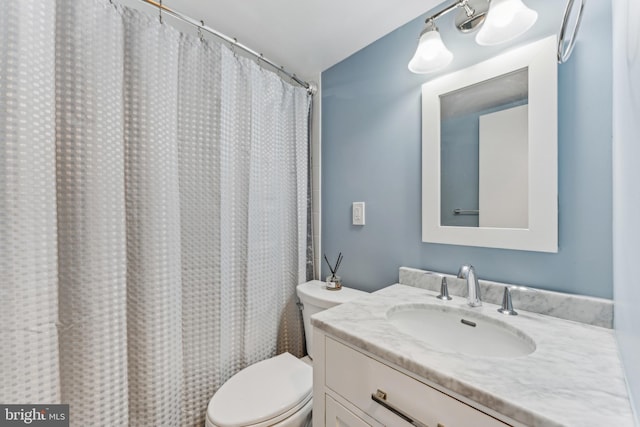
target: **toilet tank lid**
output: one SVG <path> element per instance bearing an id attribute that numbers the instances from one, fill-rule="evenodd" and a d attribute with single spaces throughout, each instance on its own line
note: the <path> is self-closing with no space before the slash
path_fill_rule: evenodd
<path id="1" fill-rule="evenodd" d="M 261 423 L 278 417 L 295 407 L 299 406 L 310 398 L 312 391 L 312 367 L 288 353 L 284 353 L 252 365 L 237 373 L 226 382 L 220 388 L 214 395 L 207 408 L 207 416 L 216 426 L 225 427 L 247 426 Z"/>
<path id="2" fill-rule="evenodd" d="M 366 296 L 368 293 L 366 292 L 350 288 L 343 286 L 342 289 L 336 291 L 326 289 L 326 283 L 318 280 L 314 280 L 298 285 L 297 288 L 297 292 L 298 296 L 303 303 L 310 303 L 323 308 L 328 308 Z"/>

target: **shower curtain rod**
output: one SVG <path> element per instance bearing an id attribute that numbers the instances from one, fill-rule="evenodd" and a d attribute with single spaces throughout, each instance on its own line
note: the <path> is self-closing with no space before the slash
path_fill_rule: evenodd
<path id="1" fill-rule="evenodd" d="M 309 94 L 314 95 L 316 91 L 316 86 L 303 80 L 299 79 L 296 75 L 285 70 L 284 66 L 280 66 L 266 57 L 262 54 L 255 51 L 242 43 L 238 42 L 236 38 L 232 38 L 205 25 L 203 20 L 199 22 L 192 18 L 174 10 L 164 5 L 160 2 L 152 0 L 138 0 L 156 7 L 162 12 L 165 12 L 175 18 L 192 25 L 213 35 L 227 42 L 233 47 L 237 47 L 255 57 L 259 61 L 265 62 L 274 68 L 279 72 L 285 75 L 293 81 L 307 90 Z"/>

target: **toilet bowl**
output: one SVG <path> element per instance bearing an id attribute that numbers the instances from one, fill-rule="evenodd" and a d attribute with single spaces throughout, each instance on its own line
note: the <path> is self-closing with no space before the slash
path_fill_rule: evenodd
<path id="1" fill-rule="evenodd" d="M 308 358 L 299 359 L 288 353 L 284 353 L 252 365 L 237 373 L 221 386 L 211 399 L 207 408 L 205 427 L 303 427 L 311 425 L 312 394 L 312 367 Z M 338 291 L 327 290 L 323 281 L 311 281 L 297 286 L 297 294 L 303 306 L 303 317 L 307 351 L 312 359 L 312 334 L 310 320 L 312 314 L 368 294 L 364 292 L 344 287 Z"/>
<path id="2" fill-rule="evenodd" d="M 275 357 L 253 364 L 234 375 L 215 393 L 207 408 L 206 427 L 231 427 L 304 426 L 307 415 L 311 411 L 312 381 L 312 367 L 287 352 Z"/>

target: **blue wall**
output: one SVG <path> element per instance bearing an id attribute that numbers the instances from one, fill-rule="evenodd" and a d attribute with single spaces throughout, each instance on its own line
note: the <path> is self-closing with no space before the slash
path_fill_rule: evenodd
<path id="1" fill-rule="evenodd" d="M 340 271 L 344 285 L 372 291 L 397 282 L 399 265 L 456 273 L 462 263 L 473 263 L 481 278 L 534 286 L 546 289 L 608 298 L 612 297 L 612 175 L 611 135 L 612 131 L 611 6 L 609 1 L 588 2 L 576 47 L 570 60 L 559 67 L 559 252 L 554 254 L 422 243 L 421 238 L 421 85 L 432 77 L 413 74 L 406 70 L 425 16 L 415 19 L 322 73 L 322 249 L 331 259 L 341 251 L 346 255 Z M 442 36 L 456 56 L 447 72 L 464 67 L 496 53 L 500 49 L 479 47 L 467 36 L 454 35 L 447 22 L 438 20 Z M 557 25 L 561 16 L 563 2 L 530 0 L 526 3 L 540 11 L 556 3 L 553 17 L 542 16 L 528 37 L 540 37 L 549 29 L 542 24 Z M 351 205 L 352 201 L 366 201 L 366 226 L 351 226 Z M 323 265 L 323 276 L 329 271 Z"/>
<path id="2" fill-rule="evenodd" d="M 454 215 L 454 209 L 479 210 L 479 116 L 486 113 L 482 111 L 441 120 L 441 153 L 441 208 L 440 217 L 441 225 L 475 227 L 479 227 L 479 215 Z"/>

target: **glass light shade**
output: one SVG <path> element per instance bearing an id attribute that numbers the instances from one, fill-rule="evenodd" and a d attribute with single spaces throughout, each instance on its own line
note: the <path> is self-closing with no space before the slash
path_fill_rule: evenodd
<path id="1" fill-rule="evenodd" d="M 490 7 L 485 21 L 476 37 L 476 42 L 481 45 L 495 45 L 509 41 L 524 33 L 532 27 L 536 21 L 538 16 L 537 12 L 529 8 L 520 0 L 491 0 Z"/>
<path id="2" fill-rule="evenodd" d="M 414 73 L 421 74 L 434 72 L 447 66 L 453 60 L 453 55 L 446 47 L 443 42 L 437 29 L 433 29 L 423 33 L 420 37 L 419 43 L 415 53 L 408 65 L 409 70 Z"/>

